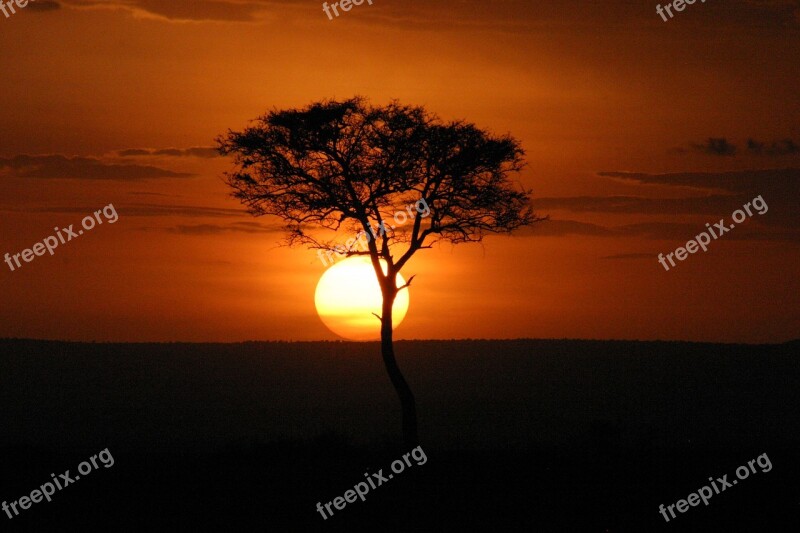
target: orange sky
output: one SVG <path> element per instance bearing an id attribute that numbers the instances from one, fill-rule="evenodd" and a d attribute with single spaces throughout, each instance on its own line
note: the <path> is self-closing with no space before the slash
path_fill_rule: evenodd
<path id="1" fill-rule="evenodd" d="M 253 219 L 229 196 L 220 176 L 232 163 L 203 149 L 228 128 L 239 129 L 268 109 L 303 106 L 316 100 L 364 95 L 377 105 L 398 97 L 403 103 L 424 105 L 445 119 L 463 118 L 497 133 L 512 133 L 526 148 L 528 165 L 520 180 L 534 191 L 534 206 L 553 220 L 512 237 L 490 237 L 482 245 L 443 246 L 420 252 L 402 273 L 416 274 L 408 317 L 396 332 L 398 338 L 494 338 L 537 337 L 777 341 L 800 337 L 799 299 L 800 233 L 800 2 L 775 0 L 696 3 L 665 24 L 649 2 L 509 1 L 498 2 L 373 0 L 329 22 L 317 0 L 236 1 L 39 1 L 0 21 L 0 254 L 15 254 L 111 202 L 120 220 L 100 226 L 13 272 L 0 262 L 0 336 L 85 340 L 159 340 L 334 339 L 314 311 L 314 288 L 324 269 L 311 250 L 279 248 L 275 220 Z M 760 194 L 770 207 L 667 273 L 656 260 Z"/>

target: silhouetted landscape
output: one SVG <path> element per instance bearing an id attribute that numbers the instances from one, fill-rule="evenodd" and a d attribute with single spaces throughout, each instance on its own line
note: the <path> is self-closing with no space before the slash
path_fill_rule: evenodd
<path id="1" fill-rule="evenodd" d="M 113 344 L 4 340 L 0 342 L 0 417 L 4 500 L 18 498 L 99 450 L 109 448 L 116 462 L 6 523 L 12 530 L 41 531 L 46 527 L 69 531 L 228 530 L 323 531 L 484 531 L 493 528 L 517 531 L 796 531 L 800 509 L 800 411 L 796 402 L 800 370 L 797 358 L 800 342 L 766 345 L 558 340 L 398 341 L 395 350 L 405 373 L 415 385 L 419 411 L 420 443 L 429 459 L 323 522 L 315 503 L 329 501 L 406 451 L 397 441 L 396 402 L 374 343 L 322 342 L 251 342 L 232 344 Z M 672 503 L 765 452 L 774 466 L 665 524 L 657 505 Z"/>

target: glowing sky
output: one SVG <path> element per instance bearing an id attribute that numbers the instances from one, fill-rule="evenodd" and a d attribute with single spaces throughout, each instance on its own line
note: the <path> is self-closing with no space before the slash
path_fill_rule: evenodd
<path id="1" fill-rule="evenodd" d="M 534 206 L 553 220 L 510 237 L 487 238 L 483 246 L 444 246 L 420 252 L 402 273 L 415 278 L 408 315 L 396 332 L 398 338 L 491 338 L 536 337 L 780 341 L 800 336 L 798 267 L 800 262 L 800 1 L 734 0 L 696 4 L 665 24 L 648 1 L 430 1 L 373 0 L 329 22 L 317 0 L 253 1 L 51 1 L 39 0 L 0 22 L 0 254 L 17 253 L 111 202 L 118 209 L 119 222 L 100 227 L 13 272 L 0 262 L 0 336 L 87 340 L 160 340 L 333 339 L 314 310 L 314 288 L 324 269 L 312 250 L 279 248 L 279 221 L 249 217 L 230 196 L 219 176 L 232 165 L 209 150 L 216 135 L 243 126 L 269 109 L 303 106 L 315 100 L 363 95 L 380 104 L 398 97 L 403 103 L 424 105 L 445 119 L 463 118 L 498 133 L 512 133 L 526 148 L 528 165 L 520 180 L 534 191 Z M 666 273 L 656 260 L 759 194 L 771 208 Z"/>

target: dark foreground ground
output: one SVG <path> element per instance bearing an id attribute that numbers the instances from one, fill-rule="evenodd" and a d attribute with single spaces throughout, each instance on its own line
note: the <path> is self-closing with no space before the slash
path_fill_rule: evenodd
<path id="1" fill-rule="evenodd" d="M 12 503 L 68 469 L 74 478 L 79 463 L 108 448 L 115 465 L 95 471 L 11 519 L 0 510 L 0 531 L 502 531 L 607 532 L 692 531 L 800 532 L 800 343 L 760 346 L 665 343 L 560 341 L 397 342 L 398 359 L 419 400 L 421 444 L 428 461 L 413 465 L 325 521 L 316 510 L 316 502 L 328 503 L 380 468 L 388 478 L 391 462 L 409 451 L 394 442 L 400 413 L 374 343 L 88 344 L 0 340 L 0 500 Z M 724 475 L 735 484 L 666 523 L 657 506 L 673 504 Z M 736 469 L 765 453 L 773 468 L 767 472 L 757 462 L 746 480 L 737 480 Z"/>

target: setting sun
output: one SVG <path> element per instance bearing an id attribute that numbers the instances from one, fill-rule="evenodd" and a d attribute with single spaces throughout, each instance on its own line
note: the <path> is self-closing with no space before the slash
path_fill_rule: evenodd
<path id="1" fill-rule="evenodd" d="M 342 337 L 353 340 L 374 340 L 380 338 L 380 322 L 373 313 L 380 314 L 382 297 L 372 264 L 368 257 L 351 257 L 332 266 L 323 274 L 318 283 L 315 294 L 315 303 L 318 314 L 325 325 L 332 331 Z M 408 289 L 399 292 L 395 301 L 392 317 L 394 327 L 400 324 L 407 313 L 409 302 Z M 398 285 L 402 286 L 406 281 L 398 274 Z M 382 261 L 384 272 L 387 265 Z"/>

